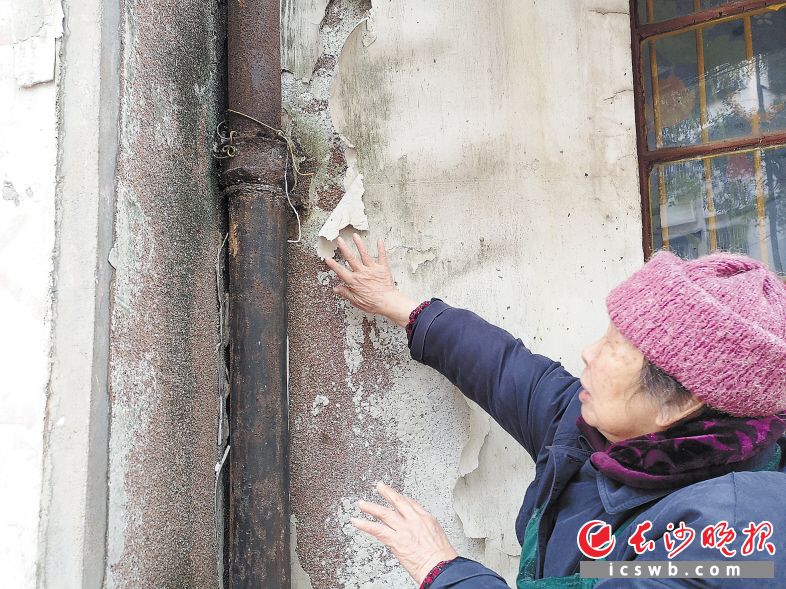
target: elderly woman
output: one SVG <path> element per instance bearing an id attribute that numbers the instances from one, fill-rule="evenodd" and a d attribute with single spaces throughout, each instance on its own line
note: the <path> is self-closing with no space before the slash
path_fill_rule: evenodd
<path id="1" fill-rule="evenodd" d="M 361 310 L 386 317 L 406 329 L 412 358 L 438 370 L 490 415 L 527 450 L 537 465 L 535 478 L 526 491 L 515 527 L 522 550 L 517 587 L 591 587 L 732 586 L 781 587 L 785 585 L 786 523 L 786 466 L 782 457 L 786 424 L 786 286 L 760 262 L 740 255 L 717 253 L 687 262 L 667 252 L 657 253 L 638 271 L 611 291 L 606 300 L 610 322 L 604 335 L 581 353 L 585 367 L 580 378 L 573 377 L 558 363 L 528 350 L 521 341 L 469 311 L 453 308 L 438 298 L 419 304 L 396 289 L 380 239 L 376 261 L 356 234 L 357 255 L 341 239 L 338 244 L 349 268 L 331 259 L 325 261 L 344 283 L 333 290 Z M 501 577 L 481 564 L 457 555 L 439 524 L 419 503 L 380 483 L 377 488 L 393 509 L 361 500 L 359 508 L 377 520 L 353 519 L 354 526 L 386 544 L 421 587 L 473 589 L 507 587 Z M 685 578 L 633 579 L 635 566 L 651 561 L 711 561 L 723 566 L 729 560 L 774 561 L 774 578 L 747 581 L 698 578 L 699 570 L 678 573 Z M 629 578 L 586 578 L 580 574 L 581 560 L 630 561 Z"/>

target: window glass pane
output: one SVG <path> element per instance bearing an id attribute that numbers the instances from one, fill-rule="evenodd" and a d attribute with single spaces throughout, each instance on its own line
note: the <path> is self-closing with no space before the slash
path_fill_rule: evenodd
<path id="1" fill-rule="evenodd" d="M 694 258 L 709 252 L 709 241 L 706 214 L 704 210 L 704 163 L 700 160 L 688 160 L 681 162 L 660 165 L 655 167 L 657 171 L 651 178 L 650 194 L 651 198 L 651 208 L 657 210 L 657 218 L 653 214 L 652 223 L 653 236 L 657 236 L 653 243 L 653 249 L 668 249 L 685 258 Z"/>
<path id="2" fill-rule="evenodd" d="M 704 51 L 704 69 L 705 73 L 708 134 L 709 141 L 717 141 L 752 135 L 751 118 L 756 106 L 755 80 L 746 53 L 744 26 L 743 20 L 738 19 L 707 28 L 702 32 Z"/>
<path id="3" fill-rule="evenodd" d="M 786 130 L 786 5 L 775 11 L 767 10 L 712 25 L 659 36 L 645 41 L 642 48 L 645 95 L 645 114 L 649 150 L 736 139 Z"/>
<path id="4" fill-rule="evenodd" d="M 648 134 L 651 136 L 650 149 L 697 143 L 701 142 L 701 127 L 697 78 L 696 38 L 693 30 L 683 33 L 658 38 L 646 44 L 644 53 L 648 71 L 643 73 L 650 80 L 644 85 L 647 93 L 645 97 Z M 655 46 L 655 51 L 650 50 Z"/>
<path id="5" fill-rule="evenodd" d="M 761 254 L 757 226 L 757 207 L 754 153 L 748 152 L 713 158 L 710 161 L 712 180 L 713 201 L 717 234 L 717 245 L 720 250 L 742 253 L 761 259 Z"/>
<path id="6" fill-rule="evenodd" d="M 650 206 L 653 250 L 668 249 L 685 258 L 693 258 L 717 250 L 739 252 L 764 261 L 776 272 L 785 275 L 786 253 L 786 146 L 728 154 L 707 158 L 701 158 L 654 166 L 650 179 Z"/>
<path id="7" fill-rule="evenodd" d="M 755 73 L 757 84 L 757 107 L 761 124 L 761 131 L 765 133 L 786 129 L 786 62 L 786 9 L 775 12 L 768 12 L 751 18 L 752 37 L 756 68 Z"/>
<path id="8" fill-rule="evenodd" d="M 762 151 L 763 179 L 763 196 L 765 200 L 766 217 L 765 230 L 767 236 L 769 260 L 770 267 L 777 272 L 786 275 L 786 147 L 767 149 Z"/>

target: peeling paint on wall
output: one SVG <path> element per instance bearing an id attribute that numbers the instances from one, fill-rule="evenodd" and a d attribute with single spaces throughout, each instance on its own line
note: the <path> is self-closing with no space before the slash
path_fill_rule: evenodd
<path id="1" fill-rule="evenodd" d="M 12 183 L 8 181 L 4 181 L 2 191 L 2 199 L 8 201 L 12 202 L 15 206 L 19 206 L 20 202 L 19 195 Z"/>
<path id="2" fill-rule="evenodd" d="M 319 255 L 332 255 L 335 245 L 326 239 L 368 227 L 363 202 L 362 168 L 357 164 L 358 155 L 331 118 L 334 103 L 331 94 L 337 68 L 343 62 L 347 36 L 365 46 L 373 46 L 373 27 L 369 20 L 368 3 L 336 1 L 329 6 L 320 30 L 323 50 L 309 84 L 284 73 L 285 104 L 295 136 L 308 153 L 314 177 L 303 200 L 309 204 L 303 227 L 305 244 L 318 238 L 324 249 L 293 248 L 290 272 L 290 333 L 293 508 L 298 517 L 298 542 L 308 556 L 303 565 L 314 587 L 374 588 L 408 586 L 411 581 L 386 550 L 372 539 L 355 532 L 348 519 L 359 514 L 354 505 L 358 498 L 376 498 L 372 485 L 380 478 L 417 497 L 445 521 L 447 529 L 454 531 L 461 524 L 455 514 L 445 513 L 437 498 L 449 495 L 453 484 L 448 480 L 414 483 L 401 477 L 442 459 L 448 464 L 458 461 L 458 452 L 464 441 L 460 427 L 451 428 L 441 436 L 457 448 L 453 457 L 437 456 L 441 450 L 418 432 L 456 415 L 446 413 L 440 399 L 424 396 L 422 391 L 435 390 L 439 378 L 408 361 L 403 331 L 385 321 L 370 317 L 337 300 L 330 289 L 335 276 L 322 264 Z M 435 258 L 433 252 L 407 258 L 404 250 L 393 250 L 389 255 L 399 267 Z M 422 385 L 411 389 L 413 370 L 421 373 Z"/>
<path id="3" fill-rule="evenodd" d="M 427 262 L 435 260 L 437 256 L 435 251 L 431 249 L 424 251 L 413 248 L 407 248 L 407 259 L 411 273 L 415 273 L 421 265 Z"/>
<path id="4" fill-rule="evenodd" d="M 9 22 L 12 26 L 14 74 L 18 85 L 23 88 L 29 88 L 42 83 L 54 81 L 57 52 L 57 42 L 63 35 L 63 14 L 60 2 L 44 0 L 36 0 L 32 6 L 25 3 L 18 3 L 9 7 L 10 17 Z M 6 37 L 0 30 L 0 38 Z"/>
<path id="5" fill-rule="evenodd" d="M 410 361 L 401 329 L 353 310 L 329 292 L 335 278 L 318 259 L 334 253 L 336 234 L 347 235 L 363 210 L 367 243 L 383 236 L 398 286 L 413 296 L 443 298 L 450 304 L 467 307 L 523 338 L 526 344 L 577 371 L 580 348 L 606 326 L 602 301 L 607 290 L 641 262 L 640 224 L 628 27 L 624 17 L 598 15 L 628 11 L 624 0 L 534 3 L 417 2 L 365 3 L 337 0 L 328 3 L 319 27 L 305 31 L 302 17 L 284 17 L 284 38 L 300 36 L 314 66 L 307 80 L 304 68 L 283 75 L 285 104 L 294 137 L 306 151 L 313 179 L 299 190 L 307 208 L 304 225 L 305 242 L 323 239 L 316 250 L 292 249 L 290 310 L 293 507 L 298 518 L 302 565 L 316 588 L 408 587 L 410 582 L 381 547 L 347 526 L 356 499 L 373 497 L 370 482 L 382 477 L 417 498 L 441 520 L 460 553 L 484 561 L 511 581 L 515 576 L 519 548 L 514 533 L 515 516 L 533 472 L 533 462 L 509 436 L 437 374 Z M 363 175 L 363 197 L 345 181 L 356 172 Z M 330 404 L 311 412 L 317 394 L 330 399 Z M 601 55 L 592 49 L 600 44 L 609 49 Z"/>
<path id="6" fill-rule="evenodd" d="M 56 51 L 55 37 L 50 35 L 36 36 L 19 42 L 14 45 L 14 56 L 16 80 L 20 87 L 31 87 L 37 84 L 48 82 L 54 80 Z"/>
<path id="7" fill-rule="evenodd" d="M 332 257 L 337 247 L 336 241 L 341 231 L 346 228 L 351 228 L 361 232 L 369 229 L 368 221 L 362 197 L 365 191 L 362 174 L 357 170 L 357 157 L 353 148 L 349 147 L 344 153 L 347 163 L 347 168 L 344 180 L 344 195 L 332 211 L 319 232 L 319 241 L 316 246 L 320 258 Z"/>
<path id="8" fill-rule="evenodd" d="M 288 25 L 281 30 L 281 57 L 282 69 L 292 73 L 299 78 L 306 81 L 310 80 L 316 62 L 322 50 L 320 31 L 320 24 L 325 15 L 325 10 L 328 5 L 328 0 L 281 0 L 281 20 Z"/>

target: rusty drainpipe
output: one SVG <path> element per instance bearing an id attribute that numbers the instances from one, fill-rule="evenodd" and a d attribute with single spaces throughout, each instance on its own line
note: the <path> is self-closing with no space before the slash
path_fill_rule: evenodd
<path id="1" fill-rule="evenodd" d="M 288 154 L 286 142 L 268 128 L 281 129 L 280 27 L 280 0 L 229 0 L 227 7 L 227 54 L 229 123 L 235 155 L 226 161 L 222 179 L 228 206 L 229 229 L 228 248 L 230 354 L 230 427 L 228 531 L 229 556 L 228 579 L 230 588 L 290 589 L 289 534 L 289 465 L 288 432 L 286 284 L 288 203 L 282 194 Z"/>

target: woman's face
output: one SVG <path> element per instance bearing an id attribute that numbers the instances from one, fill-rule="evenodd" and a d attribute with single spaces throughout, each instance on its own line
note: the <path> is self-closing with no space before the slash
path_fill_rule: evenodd
<path id="1" fill-rule="evenodd" d="M 581 356 L 586 366 L 580 378 L 583 389 L 579 394 L 582 416 L 588 424 L 595 427 L 610 441 L 614 442 L 662 430 L 656 421 L 659 409 L 649 395 L 641 389 L 640 375 L 644 362 L 644 355 L 611 323 L 603 337 L 583 350 Z"/>

